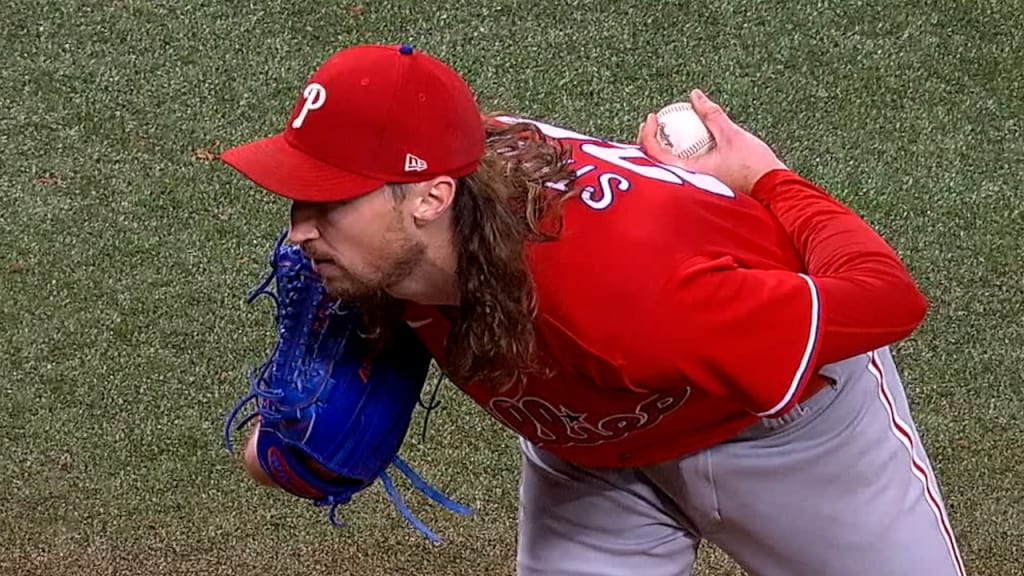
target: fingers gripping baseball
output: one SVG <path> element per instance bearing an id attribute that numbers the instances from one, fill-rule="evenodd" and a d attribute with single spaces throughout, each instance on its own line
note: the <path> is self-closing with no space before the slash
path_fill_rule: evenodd
<path id="1" fill-rule="evenodd" d="M 660 124 L 659 114 L 648 114 L 644 122 L 640 125 L 637 138 L 637 142 L 649 156 L 661 162 L 677 165 L 685 164 L 689 166 L 698 165 L 703 161 L 699 158 L 708 154 L 708 152 L 685 158 L 677 154 L 659 136 Z M 690 105 L 700 121 L 711 135 L 714 143 L 727 135 L 728 129 L 731 123 L 720 107 L 709 100 L 698 90 L 694 90 L 690 97 Z M 679 105 L 664 108 L 662 113 L 674 107 Z M 708 150 L 713 150 L 714 146 L 710 146 Z"/>
<path id="2" fill-rule="evenodd" d="M 714 176 L 736 192 L 748 193 L 759 178 L 770 170 L 787 168 L 767 144 L 732 121 L 721 107 L 710 99 L 701 90 L 693 90 L 690 95 L 690 102 L 694 111 L 716 141 L 715 147 L 702 154 L 688 158 L 680 158 L 658 140 L 658 120 L 655 114 L 648 115 L 638 134 L 638 143 L 647 155 L 659 162 L 681 167 L 688 170 Z"/>
<path id="3" fill-rule="evenodd" d="M 716 103 L 712 101 L 700 90 L 693 90 L 690 97 L 692 106 L 697 114 L 716 140 L 720 142 L 722 138 L 727 138 L 730 132 L 740 128 L 731 121 L 722 108 Z"/>
<path id="4" fill-rule="evenodd" d="M 661 163 L 673 165 L 677 164 L 680 159 L 674 155 L 670 149 L 661 143 L 657 136 L 658 128 L 658 123 L 657 116 L 653 113 L 647 115 L 646 120 L 640 125 L 637 138 L 637 142 L 648 156 Z"/>

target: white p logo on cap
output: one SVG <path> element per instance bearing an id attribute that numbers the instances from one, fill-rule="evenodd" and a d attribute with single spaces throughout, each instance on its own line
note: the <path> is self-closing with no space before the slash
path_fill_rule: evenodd
<path id="1" fill-rule="evenodd" d="M 299 129 L 302 125 L 309 111 L 320 109 L 326 100 L 326 91 L 324 87 L 317 83 L 311 83 L 303 90 L 304 103 L 298 115 L 291 124 L 292 128 Z"/>

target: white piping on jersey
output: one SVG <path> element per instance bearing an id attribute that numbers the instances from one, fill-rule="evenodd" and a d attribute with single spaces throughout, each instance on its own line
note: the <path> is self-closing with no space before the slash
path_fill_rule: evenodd
<path id="1" fill-rule="evenodd" d="M 816 286 L 811 278 L 803 274 L 798 274 L 809 286 L 811 298 L 811 317 L 808 340 L 798 368 L 785 394 L 780 402 L 769 410 L 755 414 L 760 417 L 771 417 L 788 405 L 796 393 L 808 370 L 812 354 L 816 344 L 820 323 L 820 307 L 819 294 Z"/>

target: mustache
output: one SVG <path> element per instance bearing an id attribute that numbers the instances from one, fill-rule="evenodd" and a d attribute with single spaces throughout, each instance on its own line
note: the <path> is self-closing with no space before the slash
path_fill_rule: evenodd
<path id="1" fill-rule="evenodd" d="M 301 250 L 303 254 L 307 259 L 317 261 L 332 260 L 330 257 L 315 250 L 307 246 L 302 246 Z"/>

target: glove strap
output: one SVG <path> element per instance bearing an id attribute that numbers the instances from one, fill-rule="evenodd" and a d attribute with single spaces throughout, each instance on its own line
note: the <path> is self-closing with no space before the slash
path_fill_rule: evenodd
<path id="1" fill-rule="evenodd" d="M 434 533 L 413 514 L 406 505 L 404 501 L 398 493 L 392 480 L 387 471 L 385 471 L 381 474 L 380 479 L 391 501 L 403 516 L 409 522 L 419 531 L 432 542 L 438 543 L 442 540 Z"/>
<path id="2" fill-rule="evenodd" d="M 473 514 L 471 509 L 449 498 L 436 489 L 431 486 L 416 473 L 409 464 L 400 457 L 396 455 L 393 461 L 393 465 L 410 481 L 415 488 L 432 500 L 449 510 L 457 514 L 467 516 Z"/>

